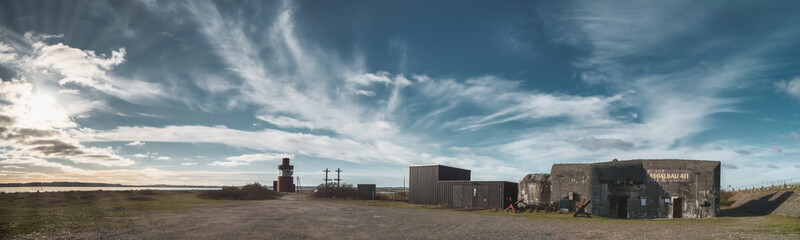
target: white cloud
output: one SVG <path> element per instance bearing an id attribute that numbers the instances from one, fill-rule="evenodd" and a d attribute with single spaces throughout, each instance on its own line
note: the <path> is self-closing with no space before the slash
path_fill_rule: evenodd
<path id="1" fill-rule="evenodd" d="M 782 81 L 775 83 L 775 86 L 778 91 L 779 92 L 787 94 L 792 97 L 798 100 L 800 100 L 800 76 L 796 76 L 796 77 L 789 81 Z"/>
<path id="2" fill-rule="evenodd" d="M 145 158 L 149 156 L 145 154 L 144 154 L 135 154 L 132 156 L 139 158 Z"/>
<path id="3" fill-rule="evenodd" d="M 256 117 L 263 121 L 285 128 L 303 128 L 314 129 L 314 124 L 310 122 L 302 121 L 294 118 L 283 116 L 274 117 L 265 115 L 261 115 Z"/>
<path id="4" fill-rule="evenodd" d="M 127 143 L 126 146 L 144 146 L 145 144 L 144 142 L 138 141 L 132 141 L 134 142 Z"/>
<path id="5" fill-rule="evenodd" d="M 364 86 L 369 85 L 375 83 L 392 84 L 395 82 L 391 78 L 390 74 L 385 71 L 380 71 L 376 73 L 368 73 L 360 74 L 348 77 L 345 80 L 348 82 Z"/>
<path id="6" fill-rule="evenodd" d="M 85 147 L 71 135 L 71 131 L 76 129 L 77 124 L 71 120 L 59 101 L 51 95 L 33 92 L 33 84 L 19 80 L 0 82 L 0 100 L 8 104 L 0 104 L 0 144 L 11 149 L 4 152 L 4 158 L 10 161 L 23 161 L 40 166 L 54 167 L 66 171 L 81 172 L 75 168 L 61 164 L 57 165 L 40 159 L 57 158 L 66 159 L 75 163 L 86 163 L 107 166 L 130 166 L 136 162 L 117 155 L 112 148 Z"/>
<path id="7" fill-rule="evenodd" d="M 469 152 L 472 150 L 468 147 L 464 147 L 450 146 L 452 147 L 448 147 L 448 150 L 456 152 Z"/>
<path id="8" fill-rule="evenodd" d="M 197 162 L 184 162 L 186 163 L 181 163 L 182 166 L 192 166 L 197 165 Z"/>
<path id="9" fill-rule="evenodd" d="M 95 131 L 81 135 L 81 140 L 90 142 L 103 141 L 129 141 L 136 139 L 143 141 L 170 142 L 219 143 L 233 146 L 259 150 L 283 152 L 359 163 L 370 162 L 408 163 L 422 161 L 415 150 L 386 141 L 378 141 L 371 143 L 364 143 L 349 139 L 338 138 L 300 133 L 293 133 L 270 129 L 266 129 L 259 131 L 245 131 L 232 129 L 222 126 L 209 127 L 205 126 L 168 126 L 163 128 L 147 127 L 121 127 L 107 131 Z"/>
<path id="10" fill-rule="evenodd" d="M 230 157 L 226 158 L 226 161 L 215 161 L 207 165 L 214 166 L 223 166 L 230 167 L 235 166 L 248 165 L 253 162 L 270 161 L 278 161 L 284 158 L 294 158 L 294 155 L 290 154 L 283 153 L 279 154 L 275 153 L 262 153 L 258 154 L 246 154 L 238 156 Z"/>
<path id="11" fill-rule="evenodd" d="M 66 173 L 72 173 L 82 175 L 89 175 L 93 174 L 93 171 L 81 169 L 79 168 L 55 162 L 51 162 L 43 159 L 32 157 L 22 156 L 17 154 L 13 153 L 1 153 L 0 158 L 5 158 L 5 160 L 0 160 L 0 164 L 21 164 L 33 166 L 42 167 L 54 168 Z M 15 166 L 7 166 L 14 168 L 20 168 Z"/>
<path id="12" fill-rule="evenodd" d="M 167 156 L 159 156 L 161 157 L 157 157 L 156 160 L 167 161 L 171 160 L 171 158 Z"/>

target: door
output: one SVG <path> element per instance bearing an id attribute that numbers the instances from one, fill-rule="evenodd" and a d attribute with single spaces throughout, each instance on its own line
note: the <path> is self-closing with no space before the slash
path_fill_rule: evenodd
<path id="1" fill-rule="evenodd" d="M 463 188 L 463 192 L 462 193 L 464 194 L 462 207 L 467 208 L 474 208 L 474 200 L 476 192 L 475 193 L 475 188 L 471 185 L 463 185 L 462 188 Z"/>
<path id="2" fill-rule="evenodd" d="M 682 218 L 682 201 L 683 203 L 682 198 L 675 198 L 673 202 L 673 218 Z"/>
<path id="3" fill-rule="evenodd" d="M 489 208 L 489 202 L 488 204 L 489 198 L 489 186 L 477 186 L 477 195 L 476 200 L 477 204 L 477 208 L 481 209 L 485 209 Z"/>
<path id="4" fill-rule="evenodd" d="M 617 201 L 618 205 L 617 210 L 617 217 L 620 218 L 627 218 L 628 206 L 628 197 L 619 197 Z"/>
<path id="5" fill-rule="evenodd" d="M 462 186 L 454 185 L 456 186 L 452 186 L 452 206 L 458 208 L 463 207 L 463 201 L 462 199 L 463 197 L 462 188 L 463 190 Z"/>

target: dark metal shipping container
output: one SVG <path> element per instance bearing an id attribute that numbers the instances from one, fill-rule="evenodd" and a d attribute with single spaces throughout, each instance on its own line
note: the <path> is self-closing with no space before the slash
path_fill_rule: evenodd
<path id="1" fill-rule="evenodd" d="M 409 203 L 414 204 L 439 205 L 444 205 L 448 203 L 451 196 L 441 194 L 438 187 L 438 181 L 448 181 L 457 180 L 468 181 L 470 178 L 470 170 L 463 169 L 439 165 L 427 165 L 425 166 L 411 166 L 409 176 Z"/>
<path id="2" fill-rule="evenodd" d="M 439 196 L 447 200 L 439 205 L 463 208 L 492 209 L 503 209 L 517 199 L 517 183 L 501 181 L 439 181 Z"/>
<path id="3" fill-rule="evenodd" d="M 358 199 L 369 200 L 373 200 L 375 199 L 376 189 L 376 185 L 374 184 L 359 184 L 357 185 Z"/>

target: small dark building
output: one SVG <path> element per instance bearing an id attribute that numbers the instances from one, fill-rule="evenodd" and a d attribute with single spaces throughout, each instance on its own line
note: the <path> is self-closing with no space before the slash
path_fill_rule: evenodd
<path id="1" fill-rule="evenodd" d="M 502 209 L 508 206 L 510 203 L 507 198 L 516 199 L 517 191 L 516 183 L 501 181 L 440 181 L 440 188 L 450 189 L 451 200 L 450 204 L 443 204 L 446 206 L 465 208 L 488 209 Z"/>
<path id="2" fill-rule="evenodd" d="M 553 164 L 550 175 L 550 203 L 556 203 L 562 200 L 570 200 L 570 209 L 584 201 L 592 200 L 586 210 L 595 215 L 620 218 L 691 218 L 714 217 L 719 214 L 720 180 L 720 161 L 679 160 L 635 160 L 615 161 L 589 164 Z M 519 197 L 528 197 L 531 193 L 526 192 Z"/>
<path id="3" fill-rule="evenodd" d="M 456 180 L 469 181 L 471 171 L 469 170 L 439 165 L 427 165 L 425 166 L 411 166 L 409 177 L 409 203 L 414 204 L 437 205 L 444 205 L 448 203 L 450 198 L 449 194 L 444 192 L 440 192 L 438 188 L 438 182 Z"/>
<path id="4" fill-rule="evenodd" d="M 470 181 L 470 170 L 456 168 L 440 165 L 430 165 L 426 166 L 410 166 L 409 203 L 414 204 L 437 205 L 469 208 L 492 209 L 502 209 L 510 204 L 509 198 L 516 202 L 517 194 L 517 183 L 498 181 Z"/>
<path id="5" fill-rule="evenodd" d="M 374 184 L 358 184 L 357 187 L 358 199 L 367 200 L 375 200 L 376 189 L 376 185 Z"/>

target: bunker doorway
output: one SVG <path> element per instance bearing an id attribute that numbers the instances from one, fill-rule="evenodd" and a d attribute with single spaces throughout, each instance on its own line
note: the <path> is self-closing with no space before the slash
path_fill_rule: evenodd
<path id="1" fill-rule="evenodd" d="M 675 198 L 673 201 L 673 218 L 682 218 L 682 212 L 683 206 L 682 208 L 683 203 L 682 198 Z"/>
<path id="2" fill-rule="evenodd" d="M 628 197 L 618 197 L 617 200 L 617 205 L 618 203 L 617 210 L 617 218 L 627 218 L 628 206 Z"/>

